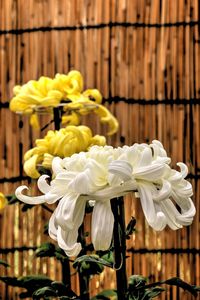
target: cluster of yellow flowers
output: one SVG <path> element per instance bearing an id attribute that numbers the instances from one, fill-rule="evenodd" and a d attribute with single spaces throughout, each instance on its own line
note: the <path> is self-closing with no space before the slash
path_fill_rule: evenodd
<path id="1" fill-rule="evenodd" d="M 24 156 L 25 163 L 24 164 L 24 170 L 29 177 L 34 178 L 39 178 L 40 174 L 37 169 L 37 166 L 40 165 L 47 169 L 51 169 L 52 161 L 55 156 L 62 158 L 70 156 L 75 153 L 78 153 L 82 151 L 87 151 L 91 146 L 96 145 L 103 146 L 106 144 L 106 140 L 104 136 L 96 135 L 92 137 L 92 132 L 89 127 L 85 126 L 75 126 L 71 125 L 56 131 L 49 130 L 47 134 L 43 139 L 37 139 L 35 143 L 37 146 L 27 151 Z"/>
<path id="2" fill-rule="evenodd" d="M 7 199 L 4 194 L 0 192 L 0 210 L 2 210 L 6 205 L 8 201 L 7 200 Z"/>
<path id="3" fill-rule="evenodd" d="M 51 79 L 52 78 L 41 76 L 38 81 L 32 80 L 21 86 L 18 85 L 14 87 L 14 96 L 10 102 L 10 109 L 14 112 L 18 112 L 24 114 L 31 114 L 30 124 L 39 129 L 39 124 L 37 116 L 37 112 L 41 109 L 45 109 L 49 110 L 51 108 L 52 113 L 52 107 L 63 106 L 63 111 L 68 114 L 62 116 L 62 124 L 75 125 L 80 124 L 80 116 L 93 112 L 99 116 L 102 123 L 107 123 L 110 129 L 108 135 L 114 134 L 118 128 L 118 123 L 115 117 L 111 114 L 107 108 L 102 105 L 102 96 L 97 89 L 88 89 L 83 92 L 83 79 L 81 73 L 75 70 L 71 70 L 67 75 L 63 74 L 56 74 L 55 78 Z"/>

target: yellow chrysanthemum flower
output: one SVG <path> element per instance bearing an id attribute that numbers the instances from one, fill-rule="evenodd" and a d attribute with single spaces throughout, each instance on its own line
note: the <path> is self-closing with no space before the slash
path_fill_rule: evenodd
<path id="1" fill-rule="evenodd" d="M 14 86 L 14 96 L 10 103 L 10 109 L 14 112 L 19 112 L 23 114 L 31 114 L 30 124 L 35 128 L 39 130 L 39 125 L 37 113 L 41 108 L 51 108 L 50 112 L 53 112 L 52 108 L 60 105 L 63 106 L 63 113 L 68 115 L 63 115 L 62 120 L 62 124 L 69 125 L 76 125 L 80 124 L 80 116 L 91 113 L 95 113 L 99 116 L 102 123 L 107 123 L 110 128 L 108 135 L 114 134 L 118 129 L 118 123 L 117 121 L 107 108 L 102 105 L 102 94 L 96 89 L 88 89 L 83 92 L 83 79 L 81 73 L 75 70 L 71 70 L 67 75 L 61 74 L 56 74 L 55 78 L 52 79 L 47 77 L 40 77 L 38 81 L 32 80 L 21 86 Z"/>
<path id="2" fill-rule="evenodd" d="M 62 158 L 70 156 L 75 153 L 78 153 L 82 151 L 87 151 L 91 146 L 96 145 L 103 146 L 106 144 L 106 140 L 104 136 L 96 135 L 92 137 L 92 132 L 89 127 L 85 126 L 68 126 L 65 128 L 63 128 L 58 131 L 54 131 L 50 130 L 44 138 L 35 140 L 36 146 L 25 153 L 24 158 L 24 170 L 29 177 L 34 178 L 39 178 L 40 174 L 37 169 L 37 166 L 40 165 L 47 169 L 51 169 L 52 160 L 56 156 Z"/>
<path id="3" fill-rule="evenodd" d="M 7 204 L 8 200 L 7 202 L 7 199 L 4 194 L 0 192 L 0 210 L 4 209 L 4 208 Z"/>

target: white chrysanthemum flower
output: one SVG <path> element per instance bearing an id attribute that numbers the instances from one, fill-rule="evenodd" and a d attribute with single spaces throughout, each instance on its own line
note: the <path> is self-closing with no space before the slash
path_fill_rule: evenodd
<path id="1" fill-rule="evenodd" d="M 129 192 L 137 190 L 146 219 L 149 225 L 156 230 L 162 230 L 167 225 L 174 230 L 180 228 L 185 225 L 191 225 L 195 212 L 195 207 L 190 197 L 192 196 L 192 187 L 190 183 L 184 179 L 188 173 L 187 166 L 179 162 L 180 172 L 170 168 L 169 164 L 171 160 L 167 155 L 162 145 L 159 141 L 153 141 L 151 145 L 143 144 L 135 144 L 131 147 L 127 146 L 116 148 L 109 146 L 94 146 L 87 152 L 82 152 L 63 159 L 57 157 L 53 161 L 52 167 L 54 174 L 54 179 L 48 184 L 46 180 L 49 176 L 43 175 L 38 179 L 38 188 L 44 195 L 36 197 L 28 197 L 21 192 L 28 187 L 20 186 L 16 191 L 16 195 L 19 200 L 29 204 L 38 204 L 46 202 L 50 204 L 59 200 L 59 204 L 52 215 L 49 222 L 49 234 L 67 254 L 69 256 L 77 256 L 81 249 L 81 244 L 77 242 L 78 236 L 78 229 L 83 221 L 86 202 L 92 200 L 93 210 L 92 216 L 91 235 L 93 245 L 96 250 L 105 250 L 109 248 L 112 238 L 114 221 L 114 217 L 111 208 L 110 199 L 124 195 Z"/>

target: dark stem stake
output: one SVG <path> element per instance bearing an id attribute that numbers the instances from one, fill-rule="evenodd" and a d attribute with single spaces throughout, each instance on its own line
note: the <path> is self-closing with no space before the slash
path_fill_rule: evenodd
<path id="1" fill-rule="evenodd" d="M 54 122 L 55 130 L 59 130 L 60 129 L 61 117 L 60 118 L 61 114 L 61 109 L 60 111 L 59 107 L 55 107 L 53 110 L 54 116 Z"/>
<path id="2" fill-rule="evenodd" d="M 62 269 L 62 280 L 63 284 L 65 284 L 70 290 L 71 288 L 71 280 L 70 269 L 70 265 L 69 260 L 65 259 L 67 260 L 61 261 Z"/>
<path id="3" fill-rule="evenodd" d="M 70 265 L 69 260 L 66 260 L 61 262 L 62 268 L 62 282 L 70 288 L 71 288 L 71 282 L 70 269 Z M 59 107 L 55 107 L 53 110 L 54 118 L 54 122 L 55 130 L 59 130 L 61 126 L 61 114 L 62 112 L 60 108 Z"/>
<path id="4" fill-rule="evenodd" d="M 117 289 L 118 299 L 122 300 L 126 299 L 127 287 L 126 263 L 126 230 L 125 223 L 124 206 L 124 202 L 123 197 L 118 197 L 120 198 L 115 198 L 111 200 L 111 205 L 113 214 L 115 219 L 114 224 L 114 231 L 113 235 L 114 239 L 114 249 L 115 265 L 116 273 Z"/>
<path id="5" fill-rule="evenodd" d="M 89 276 L 85 275 L 87 274 L 82 274 L 80 271 L 78 272 L 79 278 L 80 296 L 80 299 L 83 300 L 89 300 Z M 82 224 L 79 229 L 79 235 L 78 240 L 81 244 L 82 245 L 82 249 L 79 255 L 79 257 L 83 255 L 87 254 L 87 252 L 85 248 L 86 244 L 84 233 L 84 224 Z"/>

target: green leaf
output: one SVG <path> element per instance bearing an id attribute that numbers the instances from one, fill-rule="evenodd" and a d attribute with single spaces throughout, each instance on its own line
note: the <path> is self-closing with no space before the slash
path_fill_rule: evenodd
<path id="1" fill-rule="evenodd" d="M 41 288 L 46 287 L 50 287 L 52 280 L 45 276 L 41 275 L 27 275 L 29 276 L 25 276 L 17 278 L 15 277 L 1 276 L 0 279 L 1 280 L 8 285 L 12 285 L 11 286 L 24 288 L 28 291 L 23 292 L 20 294 L 20 298 L 25 299 L 23 298 L 31 297 L 32 293 Z"/>
<path id="2" fill-rule="evenodd" d="M 35 291 L 32 295 L 33 299 L 40 299 L 45 297 L 56 296 L 57 296 L 57 294 L 53 288 L 51 287 L 42 287 L 44 288 L 40 288 Z"/>
<path id="3" fill-rule="evenodd" d="M 151 289 L 147 289 L 139 292 L 140 297 L 145 300 L 150 300 L 156 297 L 162 293 L 162 292 L 166 290 L 160 287 L 155 287 Z"/>
<path id="4" fill-rule="evenodd" d="M 55 253 L 56 249 L 55 245 L 49 242 L 45 243 L 44 243 L 38 247 L 35 253 L 37 257 L 55 257 Z"/>
<path id="5" fill-rule="evenodd" d="M 18 281 L 23 284 L 23 287 L 28 288 L 26 289 L 33 288 L 34 286 L 38 286 L 38 288 L 48 286 L 52 285 L 51 284 L 52 280 L 47 277 L 48 276 L 40 275 L 29 275 L 27 276 L 23 276 L 18 278 Z"/>
<path id="6" fill-rule="evenodd" d="M 19 282 L 17 277 L 1 276 L 0 279 L 2 281 L 8 285 L 18 287 L 23 287 L 23 286 L 22 282 Z"/>
<path id="7" fill-rule="evenodd" d="M 53 243 L 47 242 L 48 243 L 44 243 L 37 248 L 36 252 L 36 256 L 39 257 L 55 257 L 62 262 L 64 262 L 69 259 L 68 258 L 63 250 L 58 247 L 56 247 Z"/>
<path id="8" fill-rule="evenodd" d="M 66 262 L 64 261 L 69 260 L 69 258 L 68 258 L 63 250 L 57 247 L 56 246 L 56 250 L 55 255 L 56 259 L 62 262 Z"/>
<path id="9" fill-rule="evenodd" d="M 68 287 L 64 284 L 63 283 L 58 281 L 55 281 L 51 283 L 51 285 L 54 289 L 55 290 L 60 293 L 58 294 L 61 295 L 61 296 L 65 294 L 63 293 L 68 293 L 69 289 L 69 287 Z"/>
<path id="10" fill-rule="evenodd" d="M 134 290 L 135 289 L 142 286 L 143 287 L 144 287 L 147 281 L 147 278 L 143 276 L 139 275 L 133 275 L 129 277 L 129 281 L 128 282 L 129 288 Z"/>
<path id="11" fill-rule="evenodd" d="M 177 277 L 172 277 L 174 278 L 171 278 L 167 280 L 160 282 L 162 283 L 166 283 L 166 284 L 175 286 L 183 288 L 185 290 L 186 290 L 192 294 L 192 295 L 197 296 L 197 291 L 194 287 L 194 286 L 189 284 L 181 279 Z"/>
<path id="12" fill-rule="evenodd" d="M 107 262 L 111 265 L 113 266 L 114 262 L 114 258 L 113 253 L 114 252 L 110 251 L 109 252 L 99 257 L 102 257 L 100 258 Z"/>
<path id="13" fill-rule="evenodd" d="M 63 284 L 62 282 L 55 281 L 51 283 L 51 285 L 56 292 L 57 294 L 57 296 L 61 297 L 68 297 L 65 299 L 77 299 L 77 295 L 72 291 L 70 287 Z M 65 298 L 61 298 L 63 299 Z"/>
<path id="14" fill-rule="evenodd" d="M 97 263 L 102 265 L 105 266 L 112 268 L 113 266 L 113 264 L 101 258 L 97 255 L 93 254 L 94 255 L 84 255 L 80 257 L 78 257 L 75 261 L 73 265 L 75 269 L 76 268 L 77 268 L 79 264 L 83 262 L 92 263 Z"/>
<path id="15" fill-rule="evenodd" d="M 159 289 L 158 285 L 165 284 L 176 286 L 184 289 L 185 290 L 186 290 L 196 297 L 198 292 L 200 291 L 200 288 L 196 286 L 192 285 L 191 285 L 177 277 L 175 277 L 165 280 L 156 282 L 149 284 L 145 284 L 145 282 L 142 282 L 142 276 L 139 276 L 136 278 L 136 282 L 133 280 L 135 280 L 134 276 L 133 276 L 130 277 L 131 281 L 131 285 L 129 282 L 129 289 L 132 293 L 132 291 L 136 291 L 141 292 L 145 290 L 147 291 L 148 295 L 151 295 L 149 291 L 151 291 L 152 295 L 160 291 L 162 292 L 161 289 Z M 156 296 L 151 296 L 150 299 L 153 297 L 155 297 Z M 138 279 L 138 283 L 137 285 L 137 281 Z M 156 289 L 154 288 L 155 286 L 156 288 Z"/>
<path id="16" fill-rule="evenodd" d="M 0 265 L 4 266 L 5 267 L 10 267 L 10 265 L 5 261 L 0 259 Z"/>
<path id="17" fill-rule="evenodd" d="M 159 287 L 155 287 L 148 291 L 149 292 L 148 296 L 149 294 L 150 299 L 154 298 L 159 295 L 164 291 L 166 291 L 166 289 Z"/>
<path id="18" fill-rule="evenodd" d="M 113 266 L 113 263 L 111 263 L 108 261 L 101 258 L 97 255 L 84 255 L 82 256 L 77 258 L 74 263 L 73 266 L 81 273 L 89 276 L 90 275 L 99 274 L 103 271 L 104 267 L 104 266 L 111 267 Z"/>
<path id="19" fill-rule="evenodd" d="M 116 300 L 118 299 L 116 290 L 105 290 L 103 291 L 92 298 L 91 300 L 96 300 L 100 299 L 103 300 L 103 299 L 107 300 L 111 299 L 109 300 Z"/>

